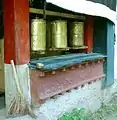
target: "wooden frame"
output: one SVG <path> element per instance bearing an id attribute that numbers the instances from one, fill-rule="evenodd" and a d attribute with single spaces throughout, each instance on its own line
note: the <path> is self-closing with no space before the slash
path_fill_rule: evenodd
<path id="1" fill-rule="evenodd" d="M 85 20 L 85 16 L 81 15 L 75 15 L 66 13 L 56 12 L 46 10 L 45 13 L 47 15 L 53 16 L 57 16 L 65 18 L 70 18 L 74 19 Z M 42 9 L 29 8 L 30 13 L 39 14 L 44 14 L 44 10 Z"/>
<path id="2" fill-rule="evenodd" d="M 4 92 L 4 39 L 0 39 L 0 93 L 3 92 Z"/>

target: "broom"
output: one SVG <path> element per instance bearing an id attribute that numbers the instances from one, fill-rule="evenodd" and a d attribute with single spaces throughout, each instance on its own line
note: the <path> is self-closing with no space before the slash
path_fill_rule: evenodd
<path id="1" fill-rule="evenodd" d="M 12 70 L 13 68 L 14 77 L 15 79 L 14 80 L 17 90 L 18 96 L 13 98 L 13 100 L 12 100 L 8 110 L 8 115 L 12 116 L 27 115 L 27 114 L 34 118 L 36 118 L 36 116 L 32 110 L 31 106 L 28 101 L 27 101 L 23 95 L 23 93 L 21 89 L 19 81 L 16 70 L 14 63 L 13 59 L 12 61 L 11 59 Z"/>

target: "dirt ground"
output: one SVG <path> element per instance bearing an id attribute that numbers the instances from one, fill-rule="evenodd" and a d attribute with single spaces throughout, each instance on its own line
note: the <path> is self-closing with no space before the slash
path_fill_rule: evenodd
<path id="1" fill-rule="evenodd" d="M 4 106 L 4 97 L 0 97 L 0 120 L 5 120 L 5 110 L 4 110 L 5 106 Z M 106 120 L 117 120 L 117 114 L 112 115 L 107 117 Z M 19 118 L 18 119 L 17 118 L 13 120 L 23 120 Z M 25 120 L 29 120 L 29 117 L 26 117 L 26 119 Z M 42 119 L 44 120 L 43 118 L 37 120 L 42 120 Z M 6 119 L 6 120 L 11 120 L 11 119 Z M 31 118 L 30 120 L 32 120 Z M 24 119 L 24 118 L 23 119 Z M 45 120 L 46 120 L 46 119 Z"/>
<path id="2" fill-rule="evenodd" d="M 110 116 L 106 119 L 108 120 L 117 120 L 117 113 L 116 115 Z"/>

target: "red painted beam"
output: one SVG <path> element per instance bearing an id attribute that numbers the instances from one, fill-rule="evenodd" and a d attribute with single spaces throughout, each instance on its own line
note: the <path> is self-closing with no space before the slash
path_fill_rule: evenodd
<path id="1" fill-rule="evenodd" d="M 29 5 L 28 0 L 2 0 L 3 2 L 4 20 L 4 53 L 5 53 L 4 60 L 5 63 L 8 64 L 10 63 L 10 60 L 14 60 L 16 64 L 27 64 L 30 60 L 30 46 L 29 29 Z"/>
<path id="2" fill-rule="evenodd" d="M 93 20 L 92 16 L 88 16 L 85 24 L 84 33 L 84 42 L 87 47 L 88 45 L 88 49 L 87 49 L 84 51 L 88 53 L 92 52 L 93 48 Z"/>
<path id="3" fill-rule="evenodd" d="M 72 89 L 80 86 L 85 84 L 86 83 L 94 81 L 99 79 L 105 76 L 103 72 L 103 61 L 100 61 L 100 63 L 95 63 L 97 62 L 91 63 L 89 63 L 88 66 L 81 65 L 81 67 L 79 68 L 77 67 L 72 70 L 68 69 L 65 70 L 67 71 L 62 72 L 61 70 L 57 70 L 56 73 L 56 75 L 52 75 L 51 73 L 46 73 L 45 76 L 41 77 L 41 75 L 40 77 L 41 71 L 37 70 L 30 70 L 31 87 L 31 91 L 32 99 L 36 102 L 38 102 L 38 104 L 41 104 L 45 101 L 42 101 L 51 97 Z"/>

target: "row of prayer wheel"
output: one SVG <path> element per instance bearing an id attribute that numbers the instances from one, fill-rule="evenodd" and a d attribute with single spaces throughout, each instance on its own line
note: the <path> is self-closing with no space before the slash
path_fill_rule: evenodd
<path id="1" fill-rule="evenodd" d="M 32 19 L 31 24 L 31 50 L 34 51 L 44 51 L 48 48 L 65 49 L 69 46 L 70 47 L 74 47 L 83 46 L 84 44 L 84 23 L 82 22 L 72 22 L 68 24 L 67 23 L 66 21 L 62 20 L 57 20 L 50 22 L 46 22 L 46 21 L 42 19 L 39 19 L 35 18 L 37 19 Z"/>

